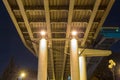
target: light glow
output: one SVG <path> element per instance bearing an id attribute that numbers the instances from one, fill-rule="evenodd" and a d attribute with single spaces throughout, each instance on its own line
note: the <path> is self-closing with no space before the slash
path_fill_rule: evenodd
<path id="1" fill-rule="evenodd" d="M 21 72 L 20 77 L 23 78 L 26 76 L 25 72 Z"/>
<path id="2" fill-rule="evenodd" d="M 77 32 L 76 31 L 72 31 L 72 35 L 75 36 L 77 35 Z"/>
<path id="3" fill-rule="evenodd" d="M 82 52 L 79 50 L 78 53 L 79 54 Z"/>
<path id="4" fill-rule="evenodd" d="M 45 31 L 41 31 L 40 34 L 43 36 L 45 36 L 46 32 Z"/>

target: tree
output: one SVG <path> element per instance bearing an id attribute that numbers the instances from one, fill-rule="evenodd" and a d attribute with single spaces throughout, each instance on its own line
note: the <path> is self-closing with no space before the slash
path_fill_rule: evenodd
<path id="1" fill-rule="evenodd" d="M 13 56 L 10 60 L 9 64 L 8 65 L 4 71 L 2 75 L 2 80 L 16 80 L 17 76 L 18 72 L 17 74 L 18 70 L 18 69 L 16 65 L 15 66 L 15 62 Z"/>

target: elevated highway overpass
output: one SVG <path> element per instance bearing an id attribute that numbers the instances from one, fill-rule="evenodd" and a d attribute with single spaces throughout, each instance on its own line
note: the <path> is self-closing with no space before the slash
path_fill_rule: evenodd
<path id="1" fill-rule="evenodd" d="M 71 55 L 75 52 L 71 51 L 70 44 L 70 42 L 73 37 L 71 34 L 73 30 L 77 31 L 77 35 L 75 37 L 77 41 L 77 49 L 80 48 L 88 49 L 91 48 L 96 48 L 92 46 L 94 45 L 94 43 L 107 16 L 114 2 L 114 0 L 3 0 L 3 2 L 9 14 L 11 19 L 14 24 L 17 31 L 21 39 L 24 44 L 34 55 L 40 59 L 38 64 L 41 64 L 42 60 L 41 53 L 45 53 L 46 53 L 47 59 L 43 59 L 46 66 L 45 67 L 44 65 L 45 69 L 40 65 L 42 68 L 38 68 L 38 76 L 42 76 L 41 69 L 47 71 L 43 76 L 48 76 L 46 77 L 50 80 L 66 80 L 70 74 L 72 78 L 73 77 L 79 74 L 79 70 L 78 69 L 74 76 L 71 70 L 71 65 L 74 63 L 70 63 Z M 96 63 L 97 63 L 96 59 L 100 60 L 98 58 L 90 59 L 88 57 L 87 62 L 87 66 L 88 76 L 90 76 L 97 65 Z M 46 31 L 46 35 L 44 36 L 46 40 L 45 52 L 44 52 L 40 46 L 41 46 L 42 42 L 40 42 L 43 37 L 39 32 L 43 30 Z M 75 58 L 79 58 L 78 57 L 77 55 L 72 61 L 76 59 L 77 63 L 74 65 L 76 65 L 80 64 L 78 63 L 79 61 Z M 92 63 L 93 60 L 95 63 L 94 65 L 88 63 Z M 98 42 L 98 45 L 95 45 L 97 49 L 99 44 Z M 75 66 L 76 70 L 79 66 Z M 75 54 L 78 54 L 78 51 L 76 51 Z M 72 80 L 77 80 L 73 78 Z M 42 80 L 43 80 L 45 79 L 43 77 Z M 79 78 L 76 79 L 79 80 Z M 41 80 L 41 79 L 37 79 L 40 80 Z"/>

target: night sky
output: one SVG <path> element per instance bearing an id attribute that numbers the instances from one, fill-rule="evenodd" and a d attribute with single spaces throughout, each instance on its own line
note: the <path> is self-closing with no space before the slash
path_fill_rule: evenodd
<path id="1" fill-rule="evenodd" d="M 8 13 L 5 8 L 2 2 L 2 0 L 0 0 L 0 74 L 2 73 L 5 68 L 8 64 L 11 57 L 15 57 L 15 60 L 16 64 L 22 67 L 23 67 L 27 68 L 26 67 L 30 68 L 37 69 L 37 58 L 25 48 L 25 47 L 21 41 L 21 39 L 20 39 L 18 34 L 8 14 Z M 114 5 L 113 5 L 112 9 L 109 14 L 103 26 L 113 26 L 120 27 L 120 0 L 116 0 Z M 120 41 L 119 41 L 111 47 L 111 49 L 114 53 L 115 52 L 119 53 L 120 51 Z"/>
<path id="2" fill-rule="evenodd" d="M 5 8 L 2 2 L 2 0 L 0 0 L 0 75 L 2 72 L 8 64 L 11 57 L 14 57 L 15 59 L 16 64 L 20 66 L 21 67 L 26 68 L 26 67 L 30 68 L 37 69 L 37 58 L 31 53 L 29 51 L 23 44 L 13 24 L 8 14 L 8 13 Z"/>

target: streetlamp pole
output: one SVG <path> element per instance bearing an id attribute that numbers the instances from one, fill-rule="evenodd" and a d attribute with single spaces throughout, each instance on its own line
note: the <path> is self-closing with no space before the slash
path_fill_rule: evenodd
<path id="1" fill-rule="evenodd" d="M 113 72 L 112 70 L 113 76 L 113 80 L 115 80 L 115 70 L 113 66 Z"/>

